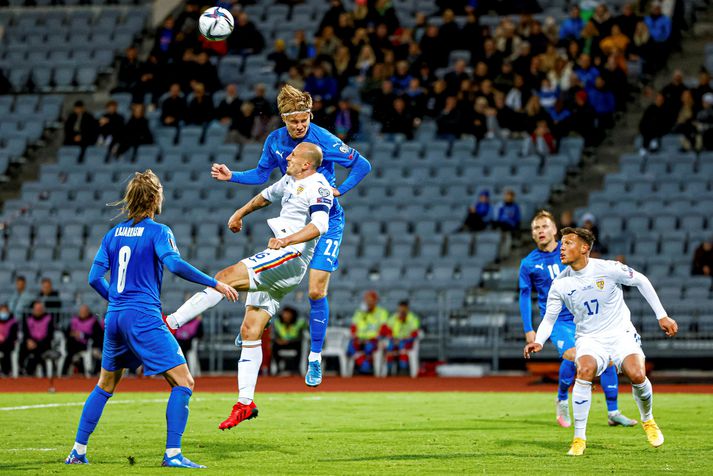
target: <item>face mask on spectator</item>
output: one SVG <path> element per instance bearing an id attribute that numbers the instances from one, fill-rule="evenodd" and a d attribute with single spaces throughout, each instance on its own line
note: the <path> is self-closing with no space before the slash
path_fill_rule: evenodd
<path id="1" fill-rule="evenodd" d="M 8 312 L 0 312 L 0 320 L 4 321 L 9 319 L 10 315 Z"/>

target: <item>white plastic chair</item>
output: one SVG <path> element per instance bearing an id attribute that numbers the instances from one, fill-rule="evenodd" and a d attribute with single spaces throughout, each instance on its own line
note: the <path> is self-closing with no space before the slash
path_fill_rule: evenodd
<path id="1" fill-rule="evenodd" d="M 327 327 L 324 346 L 322 352 L 322 357 L 338 357 L 340 366 L 340 375 L 344 377 L 351 377 L 353 369 L 353 360 L 347 356 L 347 349 L 350 337 L 350 333 L 349 328 Z M 351 367 L 348 363 L 352 360 Z"/>

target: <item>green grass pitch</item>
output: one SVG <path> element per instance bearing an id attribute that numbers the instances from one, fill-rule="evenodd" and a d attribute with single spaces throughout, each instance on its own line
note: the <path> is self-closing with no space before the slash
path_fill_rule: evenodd
<path id="1" fill-rule="evenodd" d="M 186 456 L 209 467 L 204 473 L 238 474 L 343 475 L 368 474 L 601 474 L 610 473 L 645 474 L 710 474 L 713 461 L 713 395 L 659 394 L 654 396 L 655 415 L 667 441 L 659 450 L 648 447 L 642 428 L 608 428 L 602 393 L 595 393 L 588 431 L 589 446 L 583 458 L 566 457 L 573 430 L 559 428 L 554 421 L 554 393 L 323 393 L 304 394 L 257 394 L 260 417 L 221 433 L 216 426 L 227 415 L 235 397 L 229 394 L 196 394 L 191 403 L 191 414 L 183 443 Z M 169 393 L 118 393 L 112 398 L 89 445 L 89 467 L 66 466 L 61 463 L 71 447 L 85 394 L 0 394 L 0 474 L 166 474 L 170 470 L 159 467 L 165 439 L 165 401 Z M 620 403 L 624 413 L 639 419 L 630 392 L 621 392 Z M 55 404 L 48 408 L 6 409 L 10 407 Z"/>

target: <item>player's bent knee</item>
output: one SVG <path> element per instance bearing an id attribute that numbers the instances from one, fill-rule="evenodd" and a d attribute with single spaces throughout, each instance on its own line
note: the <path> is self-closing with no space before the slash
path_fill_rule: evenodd
<path id="1" fill-rule="evenodd" d="M 645 369 L 641 368 L 637 368 L 629 371 L 628 376 L 632 383 L 633 384 L 641 384 L 645 382 L 646 376 Z"/>
<path id="2" fill-rule="evenodd" d="M 319 300 L 327 296 L 327 290 L 325 289 L 314 289 L 310 288 L 308 295 L 309 295 L 309 299 L 314 300 Z"/>
<path id="3" fill-rule="evenodd" d="M 248 323 L 244 321 L 241 327 L 241 335 L 244 340 L 260 340 L 263 328 L 253 323 Z"/>
<path id="4" fill-rule="evenodd" d="M 566 360 L 568 360 L 574 362 L 576 357 L 576 352 L 575 348 L 571 348 L 567 350 L 562 354 L 562 358 Z"/>

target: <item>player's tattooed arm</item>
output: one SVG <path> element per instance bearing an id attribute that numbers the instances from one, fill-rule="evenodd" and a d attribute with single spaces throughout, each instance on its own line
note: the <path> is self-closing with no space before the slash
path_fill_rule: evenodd
<path id="1" fill-rule="evenodd" d="M 240 232 L 242 228 L 242 219 L 249 214 L 257 210 L 266 207 L 272 203 L 263 197 L 262 192 L 254 197 L 246 204 L 235 212 L 228 221 L 228 228 L 234 233 Z"/>

